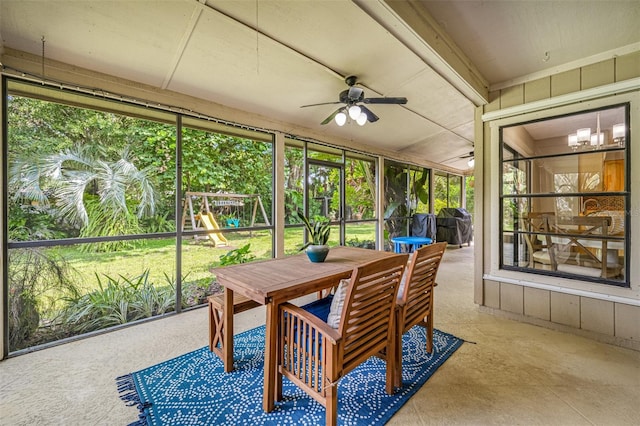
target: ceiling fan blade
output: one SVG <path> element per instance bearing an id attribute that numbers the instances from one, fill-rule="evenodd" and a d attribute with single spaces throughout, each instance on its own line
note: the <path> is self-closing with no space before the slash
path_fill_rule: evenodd
<path id="1" fill-rule="evenodd" d="M 380 97 L 378 98 L 365 98 L 361 101 L 368 104 L 406 104 L 407 102 L 407 98 L 403 97 Z"/>
<path id="2" fill-rule="evenodd" d="M 467 154 L 459 157 L 460 158 L 462 159 L 467 158 L 474 157 L 474 151 L 472 151 Z"/>
<path id="3" fill-rule="evenodd" d="M 339 104 L 343 102 L 337 101 L 333 102 L 330 102 L 320 103 L 305 105 L 300 106 L 300 108 L 310 107 L 315 106 L 327 105 L 334 104 Z"/>
<path id="4" fill-rule="evenodd" d="M 332 121 L 338 113 L 342 110 L 343 110 L 343 107 L 341 107 L 336 110 L 330 115 L 322 122 L 321 121 L 321 125 L 325 125 Z"/>
<path id="5" fill-rule="evenodd" d="M 369 109 L 366 106 L 360 105 L 361 111 L 365 113 L 369 122 L 374 122 L 380 119 L 379 118 L 377 115 L 376 115 Z"/>

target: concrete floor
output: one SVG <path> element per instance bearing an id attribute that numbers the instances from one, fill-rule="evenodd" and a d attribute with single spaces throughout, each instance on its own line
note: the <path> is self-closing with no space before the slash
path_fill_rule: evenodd
<path id="1" fill-rule="evenodd" d="M 474 343 L 465 343 L 391 420 L 390 425 L 462 424 L 469 425 L 497 424 L 514 425 L 640 425 L 640 352 L 617 347 L 576 336 L 481 313 L 473 303 L 472 269 L 473 247 L 448 248 L 439 273 L 436 294 L 435 326 Z M 0 362 L 0 425 L 125 425 L 137 419 L 136 408 L 126 406 L 118 399 L 114 377 L 144 368 L 206 345 L 208 332 L 206 309 L 198 310 L 16 357 Z M 264 322 L 264 310 L 259 308 L 236 316 L 236 333 Z"/>

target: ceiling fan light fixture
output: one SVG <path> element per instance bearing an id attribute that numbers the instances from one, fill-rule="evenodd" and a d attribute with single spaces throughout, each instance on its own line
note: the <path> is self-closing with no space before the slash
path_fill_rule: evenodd
<path id="1" fill-rule="evenodd" d="M 342 111 L 335 115 L 335 121 L 338 126 L 342 126 L 346 123 L 347 117 L 347 115 L 343 112 Z"/>
<path id="2" fill-rule="evenodd" d="M 468 161 L 468 167 L 473 168 L 475 164 L 475 162 L 474 157 L 471 157 Z"/>
<path id="3" fill-rule="evenodd" d="M 353 105 L 349 107 L 348 111 L 349 115 L 352 120 L 357 120 L 359 117 L 361 113 L 361 108 L 357 105 Z"/>
<path id="4" fill-rule="evenodd" d="M 301 108 L 325 105 L 344 104 L 335 110 L 319 124 L 325 125 L 333 121 L 339 126 L 343 126 L 347 120 L 357 122 L 361 127 L 367 122 L 374 123 L 378 121 L 379 117 L 365 105 L 370 104 L 403 105 L 407 103 L 407 98 L 403 97 L 365 97 L 364 90 L 360 87 L 355 87 L 357 80 L 357 76 L 349 76 L 344 79 L 349 88 L 340 92 L 337 101 L 302 105 Z M 363 112 L 365 117 L 361 118 Z"/>
<path id="5" fill-rule="evenodd" d="M 351 105 L 349 108 L 349 118 L 350 116 L 352 120 L 357 120 L 359 116 L 360 118 L 360 112 L 361 114 L 362 110 L 358 105 Z"/>

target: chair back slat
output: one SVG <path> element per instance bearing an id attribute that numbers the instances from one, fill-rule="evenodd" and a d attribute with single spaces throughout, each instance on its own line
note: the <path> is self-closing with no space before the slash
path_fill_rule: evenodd
<path id="1" fill-rule="evenodd" d="M 342 318 L 338 331 L 343 336 L 344 342 L 343 360 L 346 373 L 362 362 L 364 357 L 368 357 L 386 346 L 393 331 L 390 325 L 392 324 L 398 287 L 407 261 L 407 255 L 400 255 L 372 262 L 355 269 L 352 275 L 350 285 L 345 300 Z"/>
<path id="2" fill-rule="evenodd" d="M 396 345 L 394 358 L 396 371 L 394 375 L 395 385 L 401 387 L 402 369 L 402 334 L 418 324 L 426 329 L 426 339 L 425 350 L 430 354 L 433 350 L 433 301 L 435 282 L 439 266 L 447 246 L 447 242 L 441 242 L 422 247 L 414 252 L 409 260 L 398 296 L 395 325 L 396 333 L 395 339 Z"/>
<path id="3" fill-rule="evenodd" d="M 399 304 L 401 311 L 400 316 L 402 323 L 402 332 L 406 331 L 415 325 L 423 321 L 432 308 L 432 302 L 433 290 L 439 266 L 443 256 L 447 244 L 444 242 L 424 246 L 415 251 L 409 261 L 405 279 L 406 283 L 402 293 L 398 295 Z"/>
<path id="4" fill-rule="evenodd" d="M 384 390 L 390 395 L 394 392 L 396 365 L 396 335 L 395 318 L 398 287 L 408 260 L 408 254 L 395 254 L 355 268 L 348 283 L 340 320 L 337 331 L 317 316 L 301 307 L 288 303 L 281 304 L 279 308 L 280 331 L 278 353 L 278 374 L 288 378 L 326 408 L 326 425 L 333 426 L 337 424 L 337 384 L 339 379 L 372 356 L 383 354 L 387 364 Z M 276 400 L 281 396 L 282 376 L 278 380 L 280 390 L 276 390 Z"/>
<path id="5" fill-rule="evenodd" d="M 416 324 L 422 321 L 425 317 L 424 313 L 429 311 L 432 309 L 433 297 L 433 287 L 413 296 L 411 306 L 407 307 L 405 315 L 405 323 L 410 324 Z M 421 309 L 422 306 L 425 309 Z"/>
<path id="6" fill-rule="evenodd" d="M 552 212 L 527 212 L 518 217 L 518 221 L 519 231 L 523 232 L 524 239 L 531 253 L 546 248 L 546 242 L 544 242 L 538 237 L 537 233 L 544 232 L 546 228 L 544 221 L 546 217 L 553 216 L 556 214 Z"/>

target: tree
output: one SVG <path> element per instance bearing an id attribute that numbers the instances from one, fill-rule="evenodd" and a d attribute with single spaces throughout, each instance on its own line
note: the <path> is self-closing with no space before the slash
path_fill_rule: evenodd
<path id="1" fill-rule="evenodd" d="M 350 213 L 357 219 L 362 218 L 373 218 L 375 214 L 374 210 L 376 189 L 375 186 L 375 164 L 367 161 L 355 159 L 348 159 L 346 164 L 345 183 L 345 188 L 346 208 L 351 209 Z"/>
<path id="2" fill-rule="evenodd" d="M 105 160 L 106 153 L 100 148 L 76 145 L 72 148 L 30 161 L 25 159 L 15 161 L 10 168 L 10 185 L 18 190 L 14 194 L 16 201 L 20 199 L 37 202 L 44 205 L 55 205 L 58 210 L 58 215 L 69 223 L 79 227 L 83 236 L 121 235 L 125 233 L 139 232 L 137 219 L 154 213 L 156 201 L 155 190 L 149 178 L 147 170 L 139 170 L 129 157 L 130 151 L 125 147 L 116 161 Z"/>
<path id="3" fill-rule="evenodd" d="M 406 219 L 409 213 L 407 202 L 407 170 L 405 165 L 391 162 L 385 162 L 385 171 L 384 176 L 385 184 L 384 188 L 385 206 L 384 216 L 386 229 L 389 238 L 400 235 L 405 235 L 406 231 Z"/>

